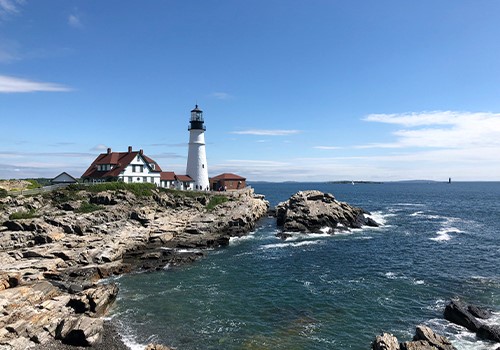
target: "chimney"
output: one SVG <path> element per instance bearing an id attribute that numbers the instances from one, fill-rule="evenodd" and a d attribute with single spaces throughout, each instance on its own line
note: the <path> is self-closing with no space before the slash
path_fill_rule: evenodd
<path id="1" fill-rule="evenodd" d="M 107 154 L 110 154 L 112 150 L 110 149 L 112 148 L 107 148 Z"/>
<path id="2" fill-rule="evenodd" d="M 128 146 L 128 153 L 131 153 L 132 151 L 132 146 Z"/>
<path id="3" fill-rule="evenodd" d="M 142 155 L 143 155 L 143 149 L 140 149 L 139 154 Z"/>

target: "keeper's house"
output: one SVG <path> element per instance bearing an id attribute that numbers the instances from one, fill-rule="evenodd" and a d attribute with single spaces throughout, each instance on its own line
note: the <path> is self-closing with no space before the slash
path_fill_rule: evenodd
<path id="1" fill-rule="evenodd" d="M 184 175 L 176 175 L 172 172 L 163 172 L 157 162 L 145 155 L 142 149 L 138 151 L 133 151 L 130 145 L 127 152 L 112 152 L 111 148 L 107 148 L 107 153 L 103 153 L 99 155 L 81 177 L 83 182 L 88 183 L 95 183 L 117 181 L 128 183 L 152 183 L 159 187 L 182 189 L 183 190 L 192 190 L 194 181 L 188 176 Z"/>

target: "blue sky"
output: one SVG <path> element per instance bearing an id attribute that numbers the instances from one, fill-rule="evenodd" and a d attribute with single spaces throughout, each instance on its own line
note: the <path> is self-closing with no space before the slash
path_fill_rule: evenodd
<path id="1" fill-rule="evenodd" d="M 500 0 L 472 0 L 366 1 L 356 0 L 196 0 L 101 1 L 95 0 L 0 0 L 0 178 L 53 177 L 65 170 L 78 178 L 98 154 L 110 146 L 114 151 L 125 151 L 130 144 L 153 158 L 166 170 L 184 174 L 187 152 L 189 112 L 197 102 L 205 115 L 209 176 L 232 171 L 253 180 L 284 181 L 445 179 L 466 180 L 500 180 Z"/>

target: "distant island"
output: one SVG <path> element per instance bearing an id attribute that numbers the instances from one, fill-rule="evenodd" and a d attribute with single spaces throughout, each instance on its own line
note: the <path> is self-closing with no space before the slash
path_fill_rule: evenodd
<path id="1" fill-rule="evenodd" d="M 371 181 L 357 181 L 347 180 L 343 180 L 341 181 L 329 181 L 325 183 L 330 184 L 383 184 L 383 182 Z"/>

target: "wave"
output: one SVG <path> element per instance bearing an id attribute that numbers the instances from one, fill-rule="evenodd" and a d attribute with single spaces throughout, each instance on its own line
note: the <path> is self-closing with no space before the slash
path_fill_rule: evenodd
<path id="1" fill-rule="evenodd" d="M 452 237 L 448 234 L 451 233 L 462 233 L 463 231 L 457 228 L 453 227 L 445 227 L 443 228 L 442 228 L 436 232 L 437 236 L 435 237 L 430 238 L 430 240 L 437 241 L 447 241 L 451 239 Z"/>
<path id="2" fill-rule="evenodd" d="M 492 350 L 497 348 L 498 343 L 495 343 L 481 340 L 476 337 L 476 334 L 461 326 L 449 322 L 440 318 L 434 318 L 425 323 L 438 334 L 445 335 L 457 349 L 466 350 Z"/>
<path id="3" fill-rule="evenodd" d="M 263 250 L 280 248 L 294 247 L 298 247 L 310 245 L 314 245 L 322 242 L 319 240 L 305 240 L 307 241 L 302 241 L 294 243 L 281 243 L 267 244 L 260 247 L 260 249 L 265 249 Z"/>
<path id="4" fill-rule="evenodd" d="M 391 212 L 387 213 L 385 213 L 381 211 L 376 211 L 366 215 L 364 215 L 372 219 L 378 223 L 383 226 L 386 226 L 387 224 L 388 218 L 394 217 L 398 215 L 396 214 Z"/>

